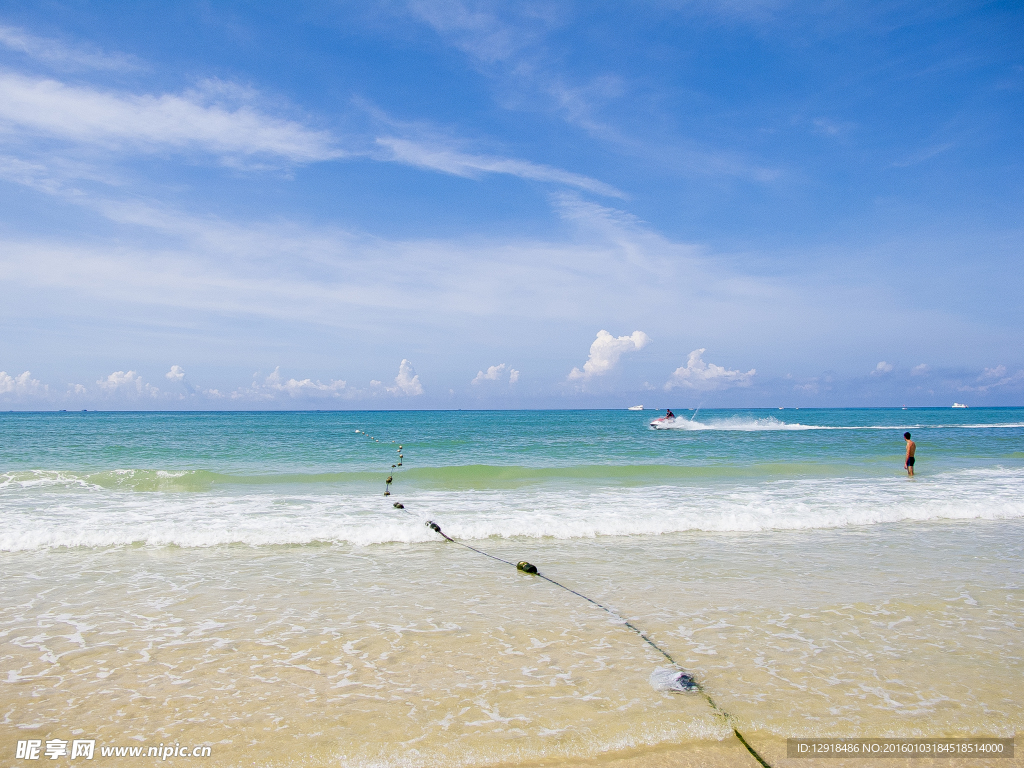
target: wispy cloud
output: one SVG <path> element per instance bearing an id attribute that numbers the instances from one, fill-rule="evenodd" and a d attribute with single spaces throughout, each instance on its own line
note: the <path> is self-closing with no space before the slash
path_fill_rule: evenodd
<path id="1" fill-rule="evenodd" d="M 134 57 L 118 53 L 106 53 L 91 45 L 68 43 L 54 39 L 35 36 L 22 29 L 0 24 L 0 44 L 11 50 L 18 51 L 33 59 L 52 66 L 68 69 L 86 69 L 116 71 L 129 71 L 141 68 L 141 63 Z"/>
<path id="2" fill-rule="evenodd" d="M 426 145 L 413 141 L 390 137 L 383 137 L 376 140 L 378 145 L 389 150 L 384 158 L 464 177 L 475 178 L 486 173 L 506 174 L 529 180 L 560 184 L 590 191 L 601 195 L 621 198 L 625 197 L 624 193 L 607 184 L 591 178 L 553 167 L 522 160 L 484 155 L 472 155 L 443 147 Z"/>
<path id="3" fill-rule="evenodd" d="M 492 64 L 509 61 L 540 40 L 547 31 L 557 25 L 558 20 L 553 8 L 545 9 L 542 5 L 524 4 L 503 5 L 485 0 L 410 0 L 407 5 L 411 14 L 428 25 L 459 49 L 485 64 Z"/>
<path id="4" fill-rule="evenodd" d="M 872 371 L 870 375 L 877 376 L 881 376 L 890 373 L 894 370 L 894 366 L 886 361 L 880 361 Z"/>
<path id="5" fill-rule="evenodd" d="M 125 148 L 146 151 L 164 151 L 168 149 L 199 151 L 225 156 L 271 156 L 298 163 L 335 159 L 346 156 L 329 133 L 311 129 L 297 122 L 265 114 L 250 104 L 239 102 L 239 93 L 226 94 L 222 84 L 212 83 L 207 88 L 180 94 L 140 95 L 65 84 L 56 80 L 7 73 L 0 73 L 0 126 L 12 131 L 39 133 L 73 142 L 112 149 Z"/>
<path id="6" fill-rule="evenodd" d="M 957 391 L 985 393 L 991 390 L 1024 388 L 1024 370 L 1020 370 L 1011 375 L 1005 365 L 998 365 L 991 368 L 985 368 L 980 376 L 973 382 L 969 384 L 964 384 L 957 387 Z"/>
<path id="7" fill-rule="evenodd" d="M 628 121 L 621 118 L 623 104 L 635 104 L 639 86 L 616 72 L 602 71 L 589 74 L 568 71 L 565 65 L 566 51 L 558 49 L 552 34 L 573 22 L 566 9 L 540 4 L 507 4 L 485 0 L 411 0 L 405 4 L 410 15 L 433 30 L 447 44 L 464 53 L 478 70 L 495 82 L 495 98 L 506 110 L 548 112 L 627 156 L 654 163 L 660 168 L 671 167 L 690 175 L 733 177 L 771 184 L 783 175 L 780 169 L 764 165 L 739 153 L 678 137 L 655 139 L 639 127 L 636 113 L 627 107 Z M 655 123 L 664 123 L 664 117 L 651 116 Z"/>
<path id="8" fill-rule="evenodd" d="M 812 120 L 813 127 L 813 132 L 822 135 L 833 137 L 837 137 L 846 134 L 854 127 L 853 123 L 834 120 L 822 117 Z"/>
<path id="9" fill-rule="evenodd" d="M 927 161 L 954 148 L 955 144 L 951 142 L 932 145 L 921 149 L 903 158 L 892 162 L 892 166 L 901 168 L 908 167 Z"/>
<path id="10" fill-rule="evenodd" d="M 476 179 L 493 173 L 579 189 L 610 197 L 625 198 L 624 193 L 605 182 L 556 167 L 507 156 L 462 151 L 437 135 L 423 139 L 399 135 L 348 137 L 345 144 L 329 131 L 313 129 L 299 122 L 269 114 L 258 107 L 259 93 L 224 81 L 206 80 L 198 88 L 178 94 L 136 94 L 112 91 L 9 72 L 0 72 L 0 130 L 23 139 L 56 138 L 76 145 L 111 151 L 204 153 L 216 156 L 225 164 L 255 167 L 269 163 L 307 163 L 362 157 Z M 71 167 L 60 159 L 60 151 L 49 147 L 35 158 L 0 156 L 0 176 L 43 191 L 59 191 L 62 179 L 100 176 L 94 170 Z M 378 124 L 376 130 L 384 127 L 417 134 L 432 133 L 425 126 L 399 123 L 363 103 Z"/>

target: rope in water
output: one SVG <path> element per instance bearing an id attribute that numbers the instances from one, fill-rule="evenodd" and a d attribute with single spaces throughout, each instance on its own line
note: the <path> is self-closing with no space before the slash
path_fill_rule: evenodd
<path id="1" fill-rule="evenodd" d="M 512 562 L 479 549 L 447 535 L 435 521 L 427 520 L 425 525 L 448 542 L 461 546 L 483 556 L 516 568 L 520 571 L 537 577 L 574 595 L 579 597 L 619 620 L 681 672 L 680 678 L 685 689 L 698 691 L 714 712 L 725 720 L 740 743 L 763 768 L 771 768 L 770 764 L 753 748 L 739 730 L 730 714 L 719 707 L 701 683 L 691 675 L 667 652 L 638 627 L 623 618 L 613 610 L 585 595 L 543 574 L 532 564 L 526 561 Z M 386 479 L 384 496 L 389 496 L 396 469 L 402 466 L 403 446 L 398 445 L 399 462 L 392 465 L 392 471 Z M 393 502 L 393 508 L 419 520 L 418 516 L 406 509 L 403 503 Z M 356 430 L 375 442 L 382 442 L 366 433 Z"/>

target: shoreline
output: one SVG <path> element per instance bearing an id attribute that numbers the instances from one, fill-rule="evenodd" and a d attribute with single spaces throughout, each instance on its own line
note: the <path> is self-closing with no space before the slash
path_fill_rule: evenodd
<path id="1" fill-rule="evenodd" d="M 8 716 L 5 741 L 40 734 L 66 738 L 74 727 L 108 744 L 176 740 L 214 745 L 214 765 L 279 764 L 530 766 L 645 768 L 673 765 L 739 765 L 735 742 L 699 696 L 656 692 L 647 678 L 665 663 L 615 619 L 541 581 L 463 549 L 438 542 L 430 545 L 123 548 L 2 553 L 1 651 L 11 672 L 0 684 L 0 702 Z M 852 529 L 561 540 L 491 540 L 485 550 L 504 559 L 528 558 L 543 572 L 618 612 L 662 645 L 703 684 L 772 765 L 811 765 L 821 761 L 785 758 L 785 736 L 1007 736 L 1024 725 L 1024 698 L 1009 681 L 1024 676 L 1018 618 L 1023 520 L 890 524 Z M 912 764 L 956 766 L 956 761 L 917 759 Z"/>

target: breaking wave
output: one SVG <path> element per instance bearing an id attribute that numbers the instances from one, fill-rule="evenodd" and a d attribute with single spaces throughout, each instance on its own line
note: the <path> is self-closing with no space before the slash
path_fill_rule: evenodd
<path id="1" fill-rule="evenodd" d="M 121 489 L 92 485 L 68 494 L 66 487 L 4 485 L 5 525 L 0 534 L 0 550 L 12 551 L 60 547 L 270 545 L 340 544 L 359 545 L 436 542 L 438 537 L 422 524 L 430 518 L 440 523 L 448 534 L 462 539 L 513 538 L 589 538 L 601 536 L 648 536 L 688 531 L 741 532 L 845 527 L 907 521 L 1023 518 L 1024 514 L 1024 468 L 993 468 L 950 471 L 908 482 L 905 477 L 796 478 L 695 484 L 559 488 L 542 486 L 508 489 L 431 490 L 422 488 L 400 495 L 408 513 L 393 509 L 391 499 L 350 489 L 268 488 L 217 488 L 207 493 L 126 493 Z"/>
<path id="2" fill-rule="evenodd" d="M 900 424 L 878 425 L 812 425 L 784 422 L 773 416 L 764 418 L 732 417 L 713 419 L 705 422 L 678 416 L 669 420 L 655 420 L 650 423 L 651 428 L 658 430 L 703 431 L 707 430 L 752 432 L 759 431 L 853 430 L 888 430 L 901 429 L 920 430 L 943 429 L 999 429 L 1024 428 L 1024 422 L 1005 423 L 943 424 Z"/>

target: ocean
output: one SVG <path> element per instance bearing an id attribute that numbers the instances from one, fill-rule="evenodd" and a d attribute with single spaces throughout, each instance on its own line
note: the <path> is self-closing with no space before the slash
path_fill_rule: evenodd
<path id="1" fill-rule="evenodd" d="M 1011 737 L 1024 723 L 1024 409 L 679 410 L 674 430 L 648 427 L 657 412 L 595 411 L 150 413 L 0 413 L 0 754 L 13 766 L 27 743 L 94 741 L 98 763 L 132 762 L 100 749 L 174 748 L 170 762 L 260 766 L 757 765 L 732 732 L 736 727 L 771 765 L 813 765 L 815 760 L 786 758 L 786 738 Z M 671 665 L 629 625 L 643 632 L 701 684 L 728 719 L 696 692 L 672 692 L 657 684 Z M 544 575 L 606 607 L 609 611 L 503 562 L 530 561 Z M 917 475 L 909 479 L 902 467 L 906 429 L 918 443 Z M 427 522 L 484 553 L 446 542 Z M 180 757 L 195 745 L 210 748 L 208 758 Z"/>

